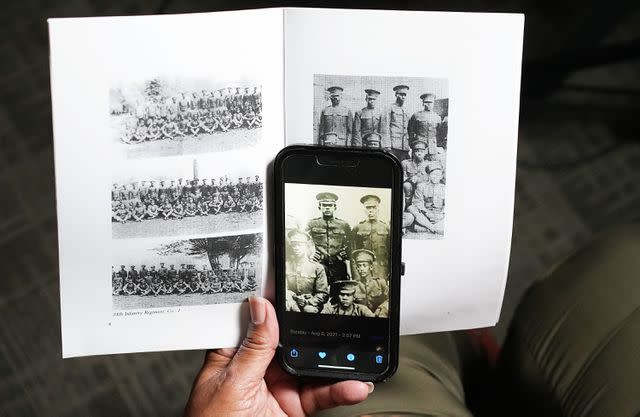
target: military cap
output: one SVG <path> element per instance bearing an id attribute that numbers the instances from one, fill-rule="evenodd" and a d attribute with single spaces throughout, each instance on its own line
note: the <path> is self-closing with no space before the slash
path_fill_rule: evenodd
<path id="1" fill-rule="evenodd" d="M 353 251 L 352 250 L 351 258 L 356 262 L 367 262 L 372 263 L 374 262 L 376 258 L 375 254 L 371 251 L 366 249 L 358 249 Z"/>
<path id="2" fill-rule="evenodd" d="M 135 268 L 135 265 L 131 265 L 131 268 Z"/>
<path id="3" fill-rule="evenodd" d="M 333 95 L 337 95 L 341 93 L 341 92 L 345 90 L 341 87 L 337 86 L 332 86 L 327 89 L 327 91 Z"/>
<path id="4" fill-rule="evenodd" d="M 181 266 L 185 266 L 187 264 L 181 264 Z"/>
<path id="5" fill-rule="evenodd" d="M 379 147 L 381 142 L 381 135 L 375 132 L 370 132 L 363 137 L 363 142 L 368 146 L 374 146 Z"/>
<path id="6" fill-rule="evenodd" d="M 309 241 L 312 239 L 310 235 L 307 233 L 303 231 L 298 229 L 293 229 L 295 230 L 292 230 L 287 233 L 287 237 L 291 240 L 296 236 L 301 236 L 305 237 L 306 240 Z"/>
<path id="7" fill-rule="evenodd" d="M 125 268 L 125 265 L 120 265 L 121 268 Z"/>
<path id="8" fill-rule="evenodd" d="M 427 149 L 428 145 L 425 141 L 419 139 L 414 141 L 411 144 L 411 148 L 414 149 L 419 148 L 423 149 Z"/>
<path id="9" fill-rule="evenodd" d="M 164 262 L 161 262 L 160 265 L 164 265 Z"/>
<path id="10" fill-rule="evenodd" d="M 337 287 L 339 292 L 344 292 L 352 294 L 355 293 L 358 283 L 354 280 L 338 280 L 340 281 L 335 281 L 333 285 Z"/>
<path id="11" fill-rule="evenodd" d="M 174 267 L 174 264 L 170 264 L 170 267 Z"/>
<path id="12" fill-rule="evenodd" d="M 407 93 L 407 92 L 409 89 L 409 87 L 405 85 L 398 85 L 394 87 L 393 86 L 393 91 L 403 93 L 401 92 Z"/>
<path id="13" fill-rule="evenodd" d="M 366 89 L 364 90 L 367 95 L 370 96 L 376 97 L 380 95 L 380 92 L 376 90 L 372 89 Z"/>
<path id="14" fill-rule="evenodd" d="M 430 173 L 435 170 L 441 170 L 442 172 L 443 168 L 442 166 L 439 162 L 435 161 L 432 161 L 432 163 L 427 164 L 425 171 L 428 173 Z"/>
<path id="15" fill-rule="evenodd" d="M 151 268 L 154 269 L 155 269 L 155 265 L 152 265 Z"/>
<path id="16" fill-rule="evenodd" d="M 363 205 L 364 204 L 368 201 L 373 200 L 375 200 L 377 204 L 379 204 L 381 200 L 380 199 L 378 196 L 370 194 L 361 197 L 360 201 Z"/>
<path id="17" fill-rule="evenodd" d="M 338 196 L 336 194 L 329 192 L 321 192 L 323 193 L 319 193 L 316 195 L 316 199 L 320 202 L 334 202 L 338 200 Z"/>
<path id="18" fill-rule="evenodd" d="M 435 94 L 431 93 L 425 93 L 421 95 L 420 98 L 421 99 L 424 101 L 425 99 L 430 98 L 433 100 L 435 100 Z"/>
<path id="19" fill-rule="evenodd" d="M 141 267 L 146 267 L 146 265 L 144 264 L 142 264 Z"/>

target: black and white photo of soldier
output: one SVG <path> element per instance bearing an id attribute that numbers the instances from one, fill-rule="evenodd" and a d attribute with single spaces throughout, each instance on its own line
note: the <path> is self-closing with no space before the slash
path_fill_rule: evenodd
<path id="1" fill-rule="evenodd" d="M 241 86 L 232 86 L 225 82 L 213 82 L 206 80 L 183 80 L 171 82 L 160 78 L 155 78 L 138 84 L 132 83 L 115 86 L 110 90 L 110 110 L 115 145 L 129 158 L 178 155 L 222 151 L 255 145 L 260 139 L 262 123 L 262 87 L 254 83 L 240 82 Z"/>
<path id="2" fill-rule="evenodd" d="M 113 264 L 111 273 L 113 305 L 115 310 L 187 305 L 217 304 L 224 303 L 241 302 L 252 294 L 258 294 L 261 281 L 261 268 L 262 234 L 246 234 L 240 235 L 182 240 L 169 239 L 159 240 L 138 239 L 129 241 L 119 241 L 114 248 Z"/>
<path id="3" fill-rule="evenodd" d="M 390 236 L 391 190 L 378 188 L 298 184 L 286 183 L 285 188 L 286 225 L 285 272 L 287 285 L 286 300 L 286 310 L 295 312 L 388 318 Z"/>
<path id="4" fill-rule="evenodd" d="M 169 236 L 246 230 L 259 228 L 262 224 L 264 187 L 262 177 L 249 167 L 241 166 L 226 170 L 206 158 L 196 159 L 173 158 L 169 160 L 163 158 L 159 160 L 128 163 L 122 164 L 115 173 L 111 191 L 111 213 L 112 235 L 115 239 L 136 237 Z"/>
<path id="5" fill-rule="evenodd" d="M 448 94 L 448 79 L 403 77 L 325 75 L 316 74 L 314 78 L 314 142 L 323 146 L 371 147 L 384 149 L 395 155 L 402 163 L 404 182 L 403 238 L 416 239 L 439 239 L 445 236 L 445 219 L 446 157 L 447 150 L 449 101 Z"/>

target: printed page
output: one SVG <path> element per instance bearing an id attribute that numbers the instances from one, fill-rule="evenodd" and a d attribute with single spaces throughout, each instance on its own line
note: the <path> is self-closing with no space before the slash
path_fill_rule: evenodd
<path id="1" fill-rule="evenodd" d="M 513 211 L 524 15 L 313 9 L 285 9 L 285 128 L 287 144 L 314 143 L 326 146 L 368 146 L 386 148 L 401 160 L 404 174 L 403 253 L 406 270 L 401 289 L 401 334 L 407 334 L 492 326 L 498 321 L 508 271 Z M 379 219 L 372 220 L 363 205 L 361 216 L 351 227 L 362 222 L 372 223 L 360 230 L 383 230 Z M 380 237 L 355 238 L 365 250 L 384 250 Z M 347 219 L 338 200 L 334 217 Z"/>
<path id="2" fill-rule="evenodd" d="M 186 15 L 60 19 L 50 19 L 51 75 L 58 219 L 63 357 L 127 352 L 209 348 L 238 345 L 247 320 L 246 297 L 263 291 L 267 267 L 265 199 L 266 166 L 283 144 L 283 11 L 265 10 Z"/>

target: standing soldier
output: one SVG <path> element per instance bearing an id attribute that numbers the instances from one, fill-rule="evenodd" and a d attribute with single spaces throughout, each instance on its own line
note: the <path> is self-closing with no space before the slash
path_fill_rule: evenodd
<path id="1" fill-rule="evenodd" d="M 351 110 L 340 104 L 343 87 L 334 86 L 327 89 L 330 94 L 331 105 L 324 108 L 321 113 L 318 130 L 318 144 L 326 146 L 346 146 L 350 144 L 352 139 L 352 134 L 353 116 Z"/>
<path id="2" fill-rule="evenodd" d="M 364 146 L 363 137 L 364 137 L 372 133 L 377 133 L 383 135 L 385 126 L 383 113 L 376 107 L 376 101 L 381 92 L 371 89 L 366 89 L 366 106 L 355 113 L 352 131 L 353 135 L 351 143 L 352 146 Z"/>
<path id="3" fill-rule="evenodd" d="M 285 269 L 287 295 L 295 304 L 297 308 L 290 308 L 287 310 L 300 311 L 310 313 L 317 313 L 322 311 L 324 303 L 326 302 L 329 294 L 329 287 L 325 270 L 322 265 L 309 259 L 309 253 L 311 237 L 307 233 L 297 230 L 293 230 L 287 234 L 291 249 L 287 254 Z"/>
<path id="4" fill-rule="evenodd" d="M 337 208 L 336 202 L 339 196 L 329 192 L 323 192 L 316 195 L 318 203 L 318 208 L 321 212 L 322 216 L 309 221 L 306 230 L 311 236 L 315 245 L 315 252 L 313 255 L 313 259 L 323 265 L 325 269 L 329 285 L 331 286 L 335 281 L 348 279 L 348 268 L 347 270 L 348 255 L 351 251 L 351 229 L 347 222 L 333 216 Z M 335 295 L 332 290 L 332 296 Z"/>
<path id="5" fill-rule="evenodd" d="M 416 112 L 409 121 L 408 128 L 409 138 L 411 142 L 419 139 L 427 142 L 427 152 L 429 156 L 437 154 L 437 133 L 441 120 L 440 116 L 433 111 L 435 95 L 431 93 L 425 93 L 420 96 L 423 103 L 424 110 Z"/>
<path id="6" fill-rule="evenodd" d="M 353 232 L 354 245 L 355 249 L 366 249 L 374 253 L 377 260 L 377 272 L 382 278 L 387 279 L 389 272 L 390 236 L 390 229 L 388 224 L 378 219 L 380 199 L 377 195 L 365 195 L 360 200 L 364 207 L 367 215 L 366 219 L 362 221 L 354 227 Z"/>
<path id="7" fill-rule="evenodd" d="M 156 186 L 154 185 L 154 181 L 152 180 L 151 179 L 149 187 L 147 189 L 147 195 L 150 199 L 157 200 L 158 196 L 158 190 Z"/>
<path id="8" fill-rule="evenodd" d="M 383 145 L 401 161 L 409 158 L 409 146 L 408 123 L 410 119 L 410 115 L 404 106 L 409 88 L 407 85 L 399 85 L 392 88 L 395 93 L 396 101 L 392 103 L 386 115 L 388 119 L 388 135 L 389 141 Z"/>

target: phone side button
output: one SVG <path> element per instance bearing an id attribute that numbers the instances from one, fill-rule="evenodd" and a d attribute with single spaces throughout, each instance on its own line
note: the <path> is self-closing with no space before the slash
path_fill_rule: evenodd
<path id="1" fill-rule="evenodd" d="M 403 276 L 405 275 L 405 263 L 403 262 L 401 262 L 401 269 L 400 273 L 402 277 Z"/>

